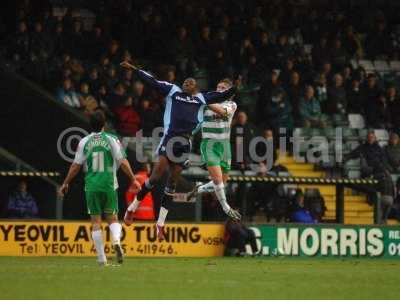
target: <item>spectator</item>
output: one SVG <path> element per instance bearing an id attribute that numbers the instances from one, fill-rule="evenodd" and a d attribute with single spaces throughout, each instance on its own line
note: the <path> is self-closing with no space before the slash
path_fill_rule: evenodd
<path id="1" fill-rule="evenodd" d="M 257 123 L 261 125 L 264 121 L 265 122 L 263 114 L 266 104 L 270 101 L 272 93 L 276 91 L 279 88 L 281 88 L 281 83 L 279 77 L 279 72 L 276 70 L 272 70 L 270 74 L 270 76 L 263 84 L 260 89 L 259 94 L 259 95 L 256 106 L 257 118 Z"/>
<path id="2" fill-rule="evenodd" d="M 391 53 L 390 36 L 386 28 L 386 24 L 384 20 L 380 20 L 382 21 L 378 21 L 374 28 L 368 34 L 365 41 L 366 49 L 366 53 L 368 58 L 373 60 L 381 58 L 387 58 L 390 53 Z"/>
<path id="3" fill-rule="evenodd" d="M 305 89 L 304 97 L 300 101 L 300 114 L 303 123 L 303 127 L 311 127 L 324 128 L 326 125 L 323 119 L 323 116 L 321 112 L 320 102 L 315 98 L 315 94 L 314 89 L 311 85 L 307 85 Z"/>
<path id="4" fill-rule="evenodd" d="M 39 57 L 43 57 L 47 58 L 50 54 L 52 51 L 52 42 L 44 31 L 43 29 L 43 25 L 40 21 L 36 21 L 34 25 L 34 32 L 32 32 L 30 46 L 31 44 L 31 50 L 35 55 Z"/>
<path id="5" fill-rule="evenodd" d="M 346 91 L 346 95 L 348 104 L 348 112 L 351 113 L 360 114 L 364 114 L 365 99 L 364 99 L 361 88 L 361 82 L 359 77 L 357 76 L 356 76 L 352 78 L 350 88 Z"/>
<path id="6" fill-rule="evenodd" d="M 348 26 L 346 29 L 346 33 L 344 38 L 343 45 L 350 57 L 361 59 L 363 56 L 363 50 L 361 41 L 358 35 L 354 32 L 354 28 L 352 26 Z"/>
<path id="7" fill-rule="evenodd" d="M 385 148 L 386 155 L 389 163 L 392 169 L 393 174 L 394 173 L 400 173 L 400 145 L 399 138 L 398 134 L 394 133 L 391 133 L 390 136 L 388 145 Z"/>
<path id="8" fill-rule="evenodd" d="M 97 68 L 96 67 L 92 67 L 89 72 L 89 75 L 87 80 L 91 90 L 94 91 L 95 91 L 99 90 L 101 83 L 99 72 Z"/>
<path id="9" fill-rule="evenodd" d="M 367 124 L 371 127 L 374 128 L 391 128 L 390 119 L 390 109 L 389 104 L 383 92 L 381 92 L 373 103 L 370 103 L 369 107 L 366 111 Z"/>
<path id="10" fill-rule="evenodd" d="M 81 59 L 83 58 L 84 54 L 85 37 L 84 37 L 82 29 L 82 24 L 80 20 L 76 19 L 73 23 L 72 29 L 67 40 L 68 41 L 67 48 L 69 52 L 74 57 Z"/>
<path id="11" fill-rule="evenodd" d="M 113 112 L 114 112 L 116 120 L 116 128 L 119 134 L 123 136 L 135 136 L 140 127 L 140 118 L 138 113 L 134 109 L 132 105 L 133 103 L 133 99 L 130 95 L 122 105 L 116 107 Z"/>
<path id="12" fill-rule="evenodd" d="M 207 67 L 211 58 L 213 43 L 211 39 L 210 32 L 211 32 L 210 27 L 211 26 L 205 25 L 201 28 L 200 32 L 200 36 L 196 43 L 196 60 L 200 67 Z"/>
<path id="13" fill-rule="evenodd" d="M 343 77 L 339 74 L 335 74 L 333 79 L 333 83 L 328 89 L 328 113 L 331 114 L 346 114 L 347 106 L 346 92 L 343 81 Z"/>
<path id="14" fill-rule="evenodd" d="M 297 223 L 317 223 L 317 220 L 314 219 L 310 211 L 305 208 L 305 198 L 303 193 L 301 189 L 297 189 L 294 198 L 294 202 L 291 209 L 292 211 L 290 215 L 290 222 Z"/>
<path id="15" fill-rule="evenodd" d="M 302 96 L 303 91 L 303 87 L 301 82 L 301 78 L 299 72 L 295 71 L 294 70 L 291 74 L 290 78 L 289 83 L 285 88 L 285 90 L 287 93 L 288 98 L 293 109 L 293 117 L 295 124 L 299 124 L 301 123 L 300 118 L 301 120 L 299 113 L 299 105 L 300 99 Z"/>
<path id="16" fill-rule="evenodd" d="M 89 86 L 86 82 L 82 82 L 80 86 L 79 101 L 86 115 L 90 115 L 91 114 L 97 109 L 98 109 L 98 104 L 96 100 L 90 92 L 90 90 Z"/>
<path id="17" fill-rule="evenodd" d="M 162 115 L 160 111 L 153 105 L 152 105 L 150 100 L 146 98 L 144 98 L 144 99 L 140 101 L 140 106 L 138 112 L 140 116 L 141 120 L 141 126 L 140 126 L 143 131 L 143 136 L 147 137 L 151 137 L 153 132 L 153 129 L 162 125 Z"/>
<path id="18" fill-rule="evenodd" d="M 32 195 L 28 192 L 28 188 L 26 180 L 22 179 L 19 183 L 16 191 L 10 195 L 8 202 L 7 211 L 7 215 L 9 218 L 22 219 L 30 219 L 38 217 L 38 209 L 36 201 Z"/>
<path id="19" fill-rule="evenodd" d="M 169 47 L 170 55 L 174 58 L 174 63 L 177 67 L 182 77 L 186 77 L 186 73 L 189 69 L 189 66 L 193 58 L 193 54 L 194 48 L 191 39 L 188 35 L 187 27 L 183 26 L 180 26 L 177 31 L 177 36 L 171 40 Z"/>
<path id="20" fill-rule="evenodd" d="M 66 46 L 66 39 L 65 37 L 63 23 L 62 24 L 61 22 L 56 24 L 54 35 L 52 38 L 53 40 L 53 52 L 56 57 L 58 57 L 62 55 Z"/>
<path id="21" fill-rule="evenodd" d="M 19 56 L 23 58 L 27 57 L 30 49 L 30 42 L 28 30 L 27 25 L 25 21 L 20 21 L 18 25 L 18 28 L 16 34 L 12 38 L 10 41 L 10 46 L 11 54 L 15 53 L 19 55 Z"/>
<path id="22" fill-rule="evenodd" d="M 386 94 L 387 102 L 389 107 L 390 115 L 390 120 L 394 129 L 397 130 L 398 135 L 400 132 L 398 131 L 400 128 L 400 117 L 399 119 L 400 113 L 400 99 L 398 96 L 396 87 L 392 85 L 387 88 Z"/>
<path id="23" fill-rule="evenodd" d="M 293 129 L 294 123 L 292 115 L 292 108 L 283 89 L 278 89 L 272 96 L 271 101 L 267 103 L 265 115 L 265 119 L 270 126 L 272 127 L 275 132 L 279 132 L 279 128 L 285 128 L 289 130 Z"/>
<path id="24" fill-rule="evenodd" d="M 385 152 L 377 142 L 374 131 L 370 131 L 367 136 L 367 141 L 359 146 L 344 157 L 344 163 L 351 159 L 361 158 L 361 172 L 363 177 L 372 176 L 379 182 L 377 191 L 381 193 L 382 197 L 381 198 L 382 220 L 379 221 L 382 223 L 386 223 L 390 209 L 393 203 L 393 196 L 394 188 L 390 172 L 392 172 L 392 168 L 388 162 Z M 375 199 L 377 196 L 375 190 L 370 192 L 370 196 Z"/>
<path id="25" fill-rule="evenodd" d="M 316 76 L 315 81 L 315 94 L 316 98 L 320 103 L 322 112 L 327 112 L 328 100 L 328 92 L 327 81 L 324 73 L 320 73 Z"/>
<path id="26" fill-rule="evenodd" d="M 58 89 L 57 92 L 57 99 L 65 104 L 75 108 L 79 108 L 82 106 L 79 100 L 79 96 L 78 95 L 73 89 L 73 85 L 71 79 L 67 78 L 63 80 L 63 86 Z"/>
<path id="27" fill-rule="evenodd" d="M 342 45 L 341 39 L 337 38 L 336 38 L 333 43 L 333 47 L 330 51 L 330 60 L 332 63 L 335 70 L 341 69 L 343 67 L 347 64 L 348 60 L 348 54 Z"/>
<path id="28" fill-rule="evenodd" d="M 252 127 L 248 123 L 248 118 L 247 113 L 243 111 L 238 111 L 235 124 L 232 128 L 231 134 L 232 154 L 232 167 L 235 169 L 244 170 L 248 168 L 250 161 L 249 147 L 251 139 L 254 135 L 254 131 Z"/>
<path id="29" fill-rule="evenodd" d="M 257 53 L 259 54 L 260 60 L 260 64 L 264 66 L 263 67 L 267 69 L 271 68 L 273 61 L 273 57 L 272 53 L 273 49 L 273 46 L 270 41 L 269 37 L 268 32 L 264 31 L 261 34 L 260 41 L 256 49 L 257 49 Z"/>
<path id="30" fill-rule="evenodd" d="M 323 64 L 324 62 L 329 60 L 329 52 L 328 40 L 327 38 L 324 34 L 320 39 L 318 44 L 313 47 L 312 52 L 312 59 L 315 66 L 319 66 Z"/>

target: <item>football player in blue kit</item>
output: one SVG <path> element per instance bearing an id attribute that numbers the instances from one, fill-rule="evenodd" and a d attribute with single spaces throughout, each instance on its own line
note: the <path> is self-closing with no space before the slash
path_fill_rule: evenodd
<path id="1" fill-rule="evenodd" d="M 156 224 L 157 232 L 157 236 L 160 241 L 164 240 L 164 227 L 165 221 L 168 211 L 169 204 L 172 200 L 175 190 L 177 180 L 186 163 L 188 162 L 188 156 L 191 150 L 191 140 L 192 134 L 196 131 L 203 119 L 203 114 L 205 106 L 209 104 L 218 103 L 228 99 L 235 94 L 236 88 L 234 87 L 222 92 L 215 91 L 202 93 L 198 91 L 196 80 L 192 78 L 187 78 L 183 83 L 182 88 L 170 83 L 163 81 L 159 81 L 145 71 L 139 69 L 128 62 L 125 61 L 121 63 L 122 67 L 134 70 L 138 78 L 150 87 L 161 93 L 165 98 L 166 103 L 164 115 L 164 129 L 163 136 L 157 150 L 157 154 L 159 159 L 154 166 L 151 176 L 146 180 L 138 194 L 134 200 L 129 206 L 125 214 L 124 221 L 127 226 L 133 223 L 133 216 L 141 201 L 161 179 L 165 172 L 169 169 L 169 173 L 166 185 L 162 199 L 158 219 Z"/>

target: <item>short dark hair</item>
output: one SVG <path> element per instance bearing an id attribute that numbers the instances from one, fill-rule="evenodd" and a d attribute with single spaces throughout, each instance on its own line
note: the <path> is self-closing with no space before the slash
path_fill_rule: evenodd
<path id="1" fill-rule="evenodd" d="M 106 118 L 104 112 L 101 110 L 96 110 L 90 117 L 90 124 L 94 132 L 100 132 L 103 128 L 105 126 Z"/>

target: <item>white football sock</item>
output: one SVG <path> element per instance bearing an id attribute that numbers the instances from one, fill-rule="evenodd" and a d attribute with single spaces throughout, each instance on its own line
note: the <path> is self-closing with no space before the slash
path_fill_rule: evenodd
<path id="1" fill-rule="evenodd" d="M 92 231 L 92 238 L 94 242 L 97 254 L 98 260 L 98 262 L 105 262 L 107 261 L 106 256 L 104 251 L 103 238 L 102 234 L 102 230 L 96 230 Z"/>
<path id="2" fill-rule="evenodd" d="M 231 208 L 227 202 L 225 193 L 224 184 L 222 183 L 218 184 L 214 184 L 214 190 L 218 200 L 222 207 L 225 213 L 227 213 Z"/>
<path id="3" fill-rule="evenodd" d="M 211 181 L 207 183 L 198 187 L 198 193 L 207 193 L 214 192 L 214 185 L 213 181 Z"/>
<path id="4" fill-rule="evenodd" d="M 166 208 L 162 207 L 161 206 L 159 213 L 157 224 L 157 225 L 162 226 L 164 226 L 166 217 L 167 217 L 168 211 Z"/>
<path id="5" fill-rule="evenodd" d="M 109 225 L 109 229 L 110 229 L 112 245 L 120 244 L 120 240 L 121 236 L 122 227 L 120 223 L 113 223 Z"/>
<path id="6" fill-rule="evenodd" d="M 135 198 L 132 202 L 128 207 L 128 211 L 135 212 L 139 206 L 140 205 L 140 201 L 138 201 L 136 197 Z"/>

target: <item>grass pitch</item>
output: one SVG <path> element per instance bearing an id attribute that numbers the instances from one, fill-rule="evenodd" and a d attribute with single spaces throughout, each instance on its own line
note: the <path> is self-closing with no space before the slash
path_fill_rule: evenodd
<path id="1" fill-rule="evenodd" d="M 400 292 L 400 262 L 371 260 L 336 260 L 332 259 L 322 260 L 282 258 L 273 259 L 251 258 L 229 258 L 195 259 L 188 258 L 172 259 L 162 259 L 128 258 L 122 267 L 98 267 L 94 258 L 22 258 L 0 257 L 0 300 L 67 299 L 138 299 L 143 300 L 152 299 L 173 300 L 188 299 L 250 299 L 386 299 L 398 299 Z"/>

